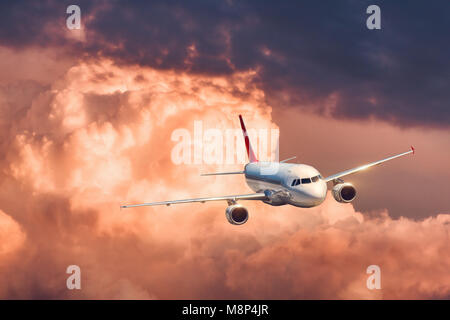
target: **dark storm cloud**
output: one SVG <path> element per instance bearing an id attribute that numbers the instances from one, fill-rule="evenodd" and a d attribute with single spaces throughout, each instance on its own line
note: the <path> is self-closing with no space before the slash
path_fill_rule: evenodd
<path id="1" fill-rule="evenodd" d="M 366 25 L 366 8 L 374 1 L 228 1 L 114 1 L 78 2 L 85 20 L 86 40 L 81 47 L 57 32 L 49 32 L 49 26 L 65 28 L 65 9 L 70 3 L 55 1 L 38 2 L 24 1 L 3 1 L 0 10 L 1 25 L 0 40 L 3 45 L 18 47 L 29 45 L 52 45 L 75 46 L 74 54 L 87 53 L 92 56 L 107 56 L 119 63 L 136 63 L 163 69 L 175 69 L 208 74 L 228 74 L 238 70 L 258 69 L 260 83 L 267 94 L 267 99 L 275 108 L 291 106 L 309 108 L 338 117 L 364 118 L 372 116 L 403 125 L 426 125 L 446 127 L 450 122 L 450 71 L 449 58 L 450 5 L 449 1 L 395 1 L 375 1 L 381 8 L 382 30 L 367 30 Z"/>

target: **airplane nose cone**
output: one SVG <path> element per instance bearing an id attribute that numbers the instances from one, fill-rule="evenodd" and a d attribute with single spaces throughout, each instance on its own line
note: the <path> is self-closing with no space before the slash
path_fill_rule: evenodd
<path id="1" fill-rule="evenodd" d="M 325 189 L 322 185 L 321 187 L 318 186 L 316 187 L 306 191 L 307 196 L 310 200 L 312 205 L 317 205 L 323 202 L 325 198 L 326 194 L 326 186 Z"/>
<path id="2" fill-rule="evenodd" d="M 314 192 L 310 192 L 308 193 L 308 197 L 309 197 L 314 200 L 318 200 L 322 198 L 322 196 L 321 192 L 315 191 Z"/>

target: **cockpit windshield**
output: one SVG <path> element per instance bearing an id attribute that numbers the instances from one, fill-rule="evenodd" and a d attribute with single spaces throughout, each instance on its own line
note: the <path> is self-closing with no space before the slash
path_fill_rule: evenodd
<path id="1" fill-rule="evenodd" d="M 305 184 L 314 183 L 322 179 L 322 176 L 320 175 L 318 175 L 310 178 L 294 179 L 291 184 L 291 186 L 296 186 L 300 184 Z"/>

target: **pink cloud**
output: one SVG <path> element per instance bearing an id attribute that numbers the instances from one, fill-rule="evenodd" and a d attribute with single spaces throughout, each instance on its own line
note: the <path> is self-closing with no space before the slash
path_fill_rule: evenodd
<path id="1" fill-rule="evenodd" d="M 24 117 L 17 121 L 16 131 L 5 136 L 2 185 L 7 191 L 1 195 L 1 203 L 10 216 L 0 215 L 11 226 L 1 230 L 0 239 L 7 242 L 10 258 L 2 261 L 1 298 L 139 298 L 147 299 L 220 298 L 446 298 L 450 292 L 448 231 L 450 216 L 445 214 L 419 221 L 404 218 L 394 221 L 386 211 L 368 217 L 349 205 L 338 204 L 329 195 L 324 204 L 316 208 L 273 207 L 257 202 L 247 202 L 251 218 L 245 225 L 237 227 L 228 224 L 224 215 L 225 203 L 198 204 L 123 210 L 118 210 L 121 203 L 248 192 L 242 176 L 222 177 L 199 177 L 200 172 L 239 168 L 231 165 L 177 165 L 172 162 L 171 151 L 174 145 L 170 135 L 178 128 L 192 129 L 194 120 L 202 120 L 206 128 L 240 128 L 236 115 L 242 112 L 250 128 L 277 128 L 271 117 L 271 107 L 265 103 L 264 93 L 253 83 L 254 71 L 225 77 L 192 75 L 132 66 L 118 66 L 107 60 L 80 62 L 72 67 L 47 90 L 34 98 Z M 70 291 L 65 288 L 66 267 L 72 264 L 80 265 L 82 272 L 82 291 Z M 371 291 L 366 288 L 366 267 L 372 264 L 380 265 L 382 273 L 382 291 Z"/>

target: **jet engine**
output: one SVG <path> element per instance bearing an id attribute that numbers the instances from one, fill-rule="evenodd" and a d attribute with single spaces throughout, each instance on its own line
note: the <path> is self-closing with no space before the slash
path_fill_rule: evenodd
<path id="1" fill-rule="evenodd" d="M 332 188 L 332 192 L 333 196 L 337 202 L 344 203 L 348 203 L 352 201 L 353 201 L 356 196 L 356 190 L 354 186 L 350 183 L 338 183 Z"/>
<path id="2" fill-rule="evenodd" d="M 234 225 L 241 225 L 247 222 L 249 216 L 248 211 L 243 205 L 239 204 L 233 204 L 235 205 L 231 205 L 226 208 L 226 215 L 228 222 Z"/>

